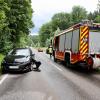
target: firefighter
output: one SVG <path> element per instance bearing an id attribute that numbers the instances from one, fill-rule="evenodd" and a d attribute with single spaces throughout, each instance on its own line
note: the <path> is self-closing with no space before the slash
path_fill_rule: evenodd
<path id="1" fill-rule="evenodd" d="M 52 56 L 53 50 L 51 45 L 50 47 L 49 45 L 49 49 L 50 59 Z"/>

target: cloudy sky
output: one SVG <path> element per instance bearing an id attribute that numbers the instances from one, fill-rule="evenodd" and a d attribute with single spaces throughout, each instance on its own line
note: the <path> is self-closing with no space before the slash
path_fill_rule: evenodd
<path id="1" fill-rule="evenodd" d="M 32 33 L 30 34 L 34 34 L 34 35 L 38 33 L 38 31 L 42 24 L 47 22 L 50 21 L 51 17 L 56 13 L 61 12 L 70 12 L 72 11 L 72 7 L 75 5 L 79 5 L 85 8 L 87 8 L 85 9 L 89 12 L 92 12 L 97 9 L 97 6 L 98 0 L 32 0 L 32 7 L 34 11 L 33 15 L 33 19 L 32 19 L 35 25 L 36 26 L 32 29 Z"/>

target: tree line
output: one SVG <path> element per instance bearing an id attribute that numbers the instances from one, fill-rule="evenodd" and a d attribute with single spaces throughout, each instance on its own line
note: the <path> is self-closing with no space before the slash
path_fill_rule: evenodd
<path id="1" fill-rule="evenodd" d="M 32 15 L 33 11 L 31 7 L 31 0 L 0 0 L 0 51 L 1 53 L 5 53 L 9 50 L 16 47 L 20 47 L 21 45 L 21 47 L 26 45 L 28 40 L 28 36 L 30 32 L 30 27 L 31 29 L 34 25 L 31 19 L 32 19 Z"/>
<path id="2" fill-rule="evenodd" d="M 72 12 L 70 13 L 63 12 L 55 14 L 53 16 L 50 22 L 46 23 L 44 23 L 41 27 L 39 31 L 39 37 L 40 45 L 43 46 L 48 46 L 50 44 L 50 40 L 54 37 L 54 34 L 58 34 L 60 31 L 64 30 L 73 25 L 80 22 L 85 19 L 92 20 L 93 22 L 100 23 L 100 3 L 99 1 L 98 6 L 99 6 L 97 10 L 96 10 L 92 13 L 93 12 L 87 13 L 87 12 L 85 8 L 80 6 L 75 6 L 72 8 Z"/>

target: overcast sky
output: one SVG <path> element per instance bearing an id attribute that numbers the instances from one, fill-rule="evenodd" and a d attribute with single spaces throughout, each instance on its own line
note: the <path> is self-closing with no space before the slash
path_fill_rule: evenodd
<path id="1" fill-rule="evenodd" d="M 68 13 L 72 11 L 72 7 L 75 5 L 79 5 L 85 8 L 87 8 L 85 9 L 89 12 L 92 12 L 97 9 L 97 6 L 98 0 L 32 0 L 32 7 L 34 11 L 33 15 L 33 19 L 32 19 L 35 25 L 35 27 L 33 29 L 31 34 L 37 34 L 39 29 L 43 23 L 45 23 L 51 20 L 51 18 L 55 13 L 62 12 L 68 12 Z"/>

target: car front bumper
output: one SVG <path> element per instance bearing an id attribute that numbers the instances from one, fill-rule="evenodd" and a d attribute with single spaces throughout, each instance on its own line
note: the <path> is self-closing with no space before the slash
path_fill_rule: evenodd
<path id="1" fill-rule="evenodd" d="M 23 63 L 4 63 L 2 64 L 2 68 L 6 71 L 25 71 L 29 69 L 30 67 L 30 62 L 25 62 Z"/>

